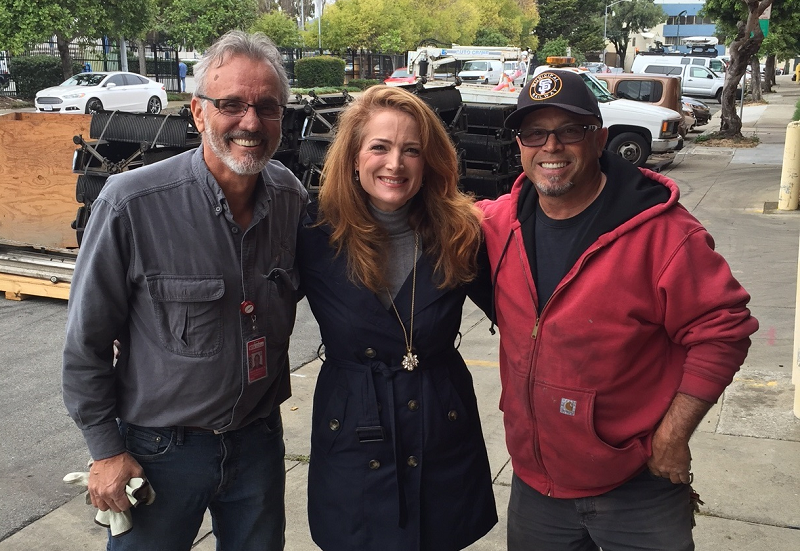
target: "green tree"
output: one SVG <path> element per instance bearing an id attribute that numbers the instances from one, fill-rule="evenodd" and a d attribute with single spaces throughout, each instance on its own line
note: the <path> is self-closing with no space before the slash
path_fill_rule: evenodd
<path id="1" fill-rule="evenodd" d="M 613 13 L 609 11 L 607 22 L 607 39 L 613 44 L 621 59 L 625 59 L 628 45 L 630 41 L 630 36 L 666 21 L 667 16 L 660 5 L 655 5 L 652 0 L 632 0 L 628 2 L 622 2 L 614 6 Z"/>
<path id="2" fill-rule="evenodd" d="M 107 36 L 116 37 L 140 38 L 151 28 L 156 10 L 155 0 L 116 0 L 112 2 L 98 2 L 94 0 L 6 0 L 0 7 L 0 50 L 7 50 L 13 53 L 19 53 L 34 44 L 46 41 L 55 35 L 64 77 L 68 78 L 72 73 L 72 61 L 68 47 L 69 43 L 76 38 L 84 39 L 88 42 Z"/>
<path id="3" fill-rule="evenodd" d="M 540 0 L 538 4 L 539 14 L 541 18 L 535 30 L 536 35 L 542 43 L 563 37 L 567 39 L 574 54 L 580 53 L 599 52 L 603 51 L 603 18 L 605 4 L 604 0 Z"/>
<path id="4" fill-rule="evenodd" d="M 433 39 L 444 44 L 450 44 L 454 43 L 466 45 L 473 44 L 477 33 L 481 26 L 480 14 L 476 5 L 472 0 L 428 0 L 425 5 L 430 9 L 424 10 L 417 8 L 415 18 L 420 28 L 420 37 Z M 417 45 L 417 41 L 413 41 L 407 49 L 414 49 Z"/>
<path id="5" fill-rule="evenodd" d="M 465 45 L 475 44 L 479 29 L 490 29 L 507 38 L 503 45 L 510 44 L 525 47 L 536 46 L 536 38 L 530 34 L 538 21 L 535 0 L 428 0 L 424 4 L 411 0 L 338 0 L 335 4 L 327 6 L 322 17 L 322 41 L 324 46 L 333 50 L 356 49 L 362 48 L 399 53 L 416 48 L 420 40 L 432 40 L 445 44 L 455 43 Z M 492 34 L 493 40 L 499 40 L 498 36 Z"/>
<path id="6" fill-rule="evenodd" d="M 315 0 L 259 0 L 259 13 L 279 11 L 298 23 L 300 23 L 301 13 L 306 22 L 317 17 Z"/>
<path id="7" fill-rule="evenodd" d="M 497 29 L 489 28 L 482 28 L 477 31 L 473 44 L 477 46 L 507 46 L 510 44 L 510 40 Z"/>
<path id="8" fill-rule="evenodd" d="M 536 44 L 530 33 L 532 32 L 539 20 L 539 14 L 534 0 L 473 0 L 479 12 L 480 28 L 492 28 L 509 38 L 511 46 L 529 47 Z"/>
<path id="9" fill-rule="evenodd" d="M 168 37 L 169 42 L 178 45 L 183 45 L 201 50 L 209 46 L 219 37 L 230 30 L 236 29 L 247 30 L 256 18 L 258 11 L 258 0 L 172 0 L 169 4 L 167 11 L 162 15 L 160 27 Z"/>
<path id="10" fill-rule="evenodd" d="M 265 13 L 258 17 L 250 29 L 250 32 L 261 32 L 271 38 L 278 47 L 294 48 L 301 45 L 301 39 L 299 30 L 295 21 L 282 12 L 278 11 L 274 11 L 269 13 Z"/>
<path id="11" fill-rule="evenodd" d="M 738 84 L 742 78 L 752 57 L 757 54 L 764 39 L 758 20 L 759 16 L 772 4 L 773 0 L 707 0 L 702 12 L 717 21 L 717 29 L 725 36 L 733 39 L 729 46 L 730 62 L 725 75 L 725 83 L 721 100 L 721 112 L 720 135 L 729 138 L 743 137 L 741 133 L 742 122 L 736 111 L 735 103 Z"/>
<path id="12" fill-rule="evenodd" d="M 773 3 L 770 17 L 768 34 L 765 38 L 759 51 L 767 55 L 766 72 L 771 84 L 775 85 L 775 78 L 776 61 L 789 59 L 800 53 L 800 0 L 785 0 L 781 2 Z"/>
<path id="13" fill-rule="evenodd" d="M 567 56 L 567 51 L 570 46 L 568 39 L 565 37 L 559 37 L 544 43 L 537 53 L 537 55 L 542 63 L 550 56 Z"/>
<path id="14" fill-rule="evenodd" d="M 414 21 L 414 6 L 411 0 L 340 0 L 327 8 L 323 18 L 323 42 L 326 47 L 340 52 L 348 49 L 365 49 L 399 53 L 405 50 L 420 37 L 419 26 Z"/>

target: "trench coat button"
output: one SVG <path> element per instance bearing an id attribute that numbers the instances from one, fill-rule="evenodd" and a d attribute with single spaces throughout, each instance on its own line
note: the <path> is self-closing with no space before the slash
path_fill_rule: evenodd
<path id="1" fill-rule="evenodd" d="M 381 467 L 380 466 L 380 462 L 378 460 L 372 459 L 374 460 L 370 460 L 368 464 L 370 469 L 375 470 L 376 470 Z"/>
<path id="2" fill-rule="evenodd" d="M 376 350 L 370 347 L 365 349 L 364 353 L 367 358 L 375 358 L 376 356 Z"/>
<path id="3" fill-rule="evenodd" d="M 335 431 L 339 430 L 340 426 L 340 422 L 336 419 L 332 419 L 331 421 L 330 419 L 329 426 L 330 430 Z"/>
<path id="4" fill-rule="evenodd" d="M 409 410 L 413 411 L 417 411 L 419 408 L 419 404 L 417 400 L 413 400 L 413 399 L 408 401 L 407 405 Z"/>
<path id="5" fill-rule="evenodd" d="M 447 416 L 450 421 L 453 421 L 457 420 L 458 416 L 458 414 L 456 410 L 452 410 L 450 411 L 449 411 Z"/>
<path id="6" fill-rule="evenodd" d="M 418 466 L 419 462 L 418 458 L 415 456 L 409 456 L 407 460 L 407 462 L 408 466 L 413 467 L 414 467 Z"/>

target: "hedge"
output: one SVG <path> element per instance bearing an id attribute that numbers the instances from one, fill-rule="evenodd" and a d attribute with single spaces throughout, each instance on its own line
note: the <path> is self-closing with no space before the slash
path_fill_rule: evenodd
<path id="1" fill-rule="evenodd" d="M 343 59 L 330 56 L 304 57 L 296 61 L 294 70 L 297 81 L 297 86 L 301 88 L 330 87 L 341 87 L 344 82 L 344 75 L 345 62 Z"/>
<path id="2" fill-rule="evenodd" d="M 16 85 L 17 94 L 20 98 L 33 99 L 39 90 L 60 84 L 65 80 L 60 57 L 40 55 L 42 56 L 12 57 L 9 61 L 9 71 L 13 78 Z M 72 61 L 72 74 L 80 73 L 82 69 L 80 62 Z"/>
<path id="3" fill-rule="evenodd" d="M 354 87 L 358 89 L 363 91 L 370 87 L 381 84 L 383 82 L 376 79 L 352 79 L 348 82 L 348 86 Z"/>

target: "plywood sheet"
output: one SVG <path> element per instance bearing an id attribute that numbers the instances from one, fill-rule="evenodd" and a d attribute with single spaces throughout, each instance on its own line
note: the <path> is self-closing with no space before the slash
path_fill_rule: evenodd
<path id="1" fill-rule="evenodd" d="M 72 173 L 72 158 L 76 147 L 72 140 L 74 135 L 82 134 L 88 138 L 91 115 L 71 115 L 17 112 L 0 116 L 0 240 L 14 241 L 33 246 L 63 248 L 77 246 L 75 233 L 70 226 L 80 205 L 75 200 L 76 175 Z"/>

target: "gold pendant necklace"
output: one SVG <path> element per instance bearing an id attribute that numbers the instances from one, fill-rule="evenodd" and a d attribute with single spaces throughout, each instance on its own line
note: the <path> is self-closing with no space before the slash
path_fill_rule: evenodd
<path id="1" fill-rule="evenodd" d="M 396 307 L 388 287 L 386 290 L 390 300 L 393 309 L 400 323 L 403 333 L 406 346 L 406 353 L 402 360 L 402 367 L 408 371 L 412 371 L 420 364 L 417 355 L 413 353 L 413 335 L 415 294 L 416 284 L 416 274 L 419 236 L 415 231 L 414 238 L 415 247 L 414 252 L 412 274 L 412 291 L 411 308 L 410 327 L 408 332 Z"/>

